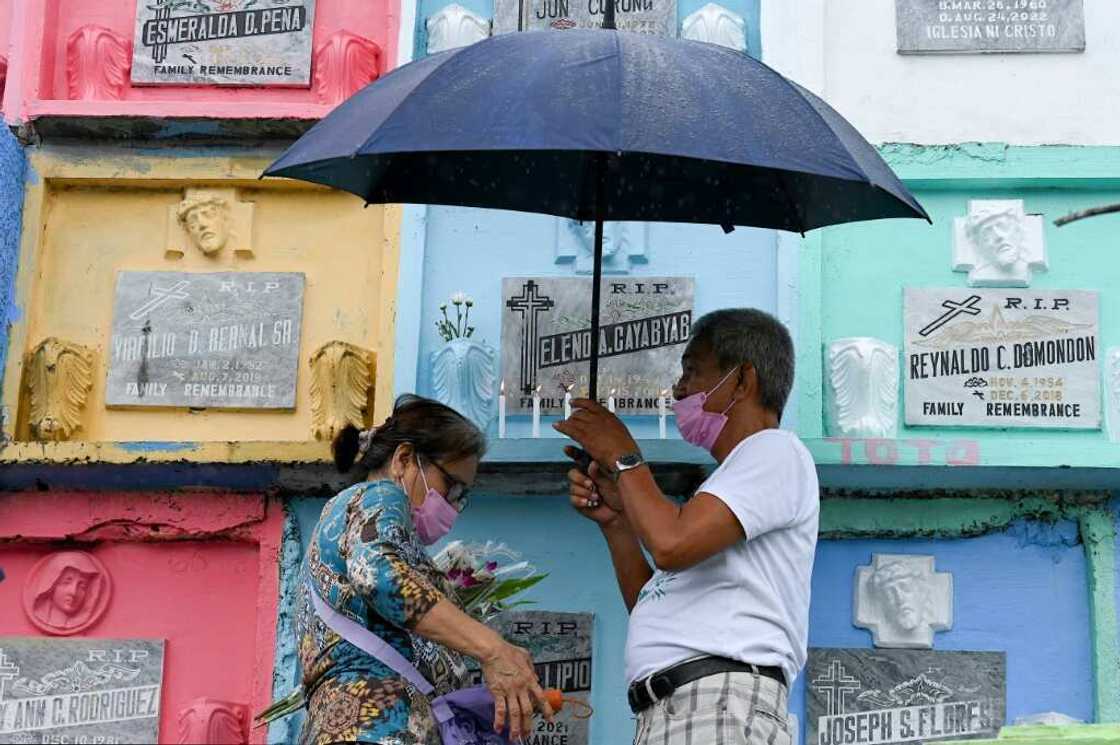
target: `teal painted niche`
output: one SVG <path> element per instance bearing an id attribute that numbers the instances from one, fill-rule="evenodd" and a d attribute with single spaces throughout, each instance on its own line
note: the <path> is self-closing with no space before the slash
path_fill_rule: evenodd
<path id="1" fill-rule="evenodd" d="M 1033 290 L 1092 290 L 1099 293 L 1100 317 L 1099 359 L 1120 343 L 1120 273 L 1104 270 L 1115 264 L 1114 247 L 1120 216 L 1091 218 L 1060 228 L 1053 226 L 1053 219 L 1087 207 L 1120 201 L 1120 148 L 1039 147 L 1033 148 L 986 144 L 937 147 L 890 145 L 881 149 L 932 216 L 933 225 L 914 220 L 888 220 L 840 226 L 819 231 L 803 248 L 801 360 L 821 357 L 825 344 L 842 337 L 873 336 L 903 348 L 902 293 L 905 287 L 951 287 L 967 289 L 967 274 L 952 271 L 951 260 L 953 220 L 967 213 L 969 199 L 1023 199 L 1027 213 L 1042 214 L 1050 271 L 1034 274 L 1031 288 L 1019 288 L 1025 298 Z M 900 422 L 898 438 L 964 438 L 991 444 L 993 453 L 1008 441 L 1041 443 L 1059 459 L 1084 451 L 1086 445 L 1105 445 L 1107 430 L 1070 430 L 907 427 Z M 823 425 L 823 406 L 802 407 L 802 435 L 812 437 Z M 1099 447 L 1092 466 L 1113 467 L 1117 459 L 1110 448 Z M 1102 397 L 1102 413 L 1108 401 Z"/>

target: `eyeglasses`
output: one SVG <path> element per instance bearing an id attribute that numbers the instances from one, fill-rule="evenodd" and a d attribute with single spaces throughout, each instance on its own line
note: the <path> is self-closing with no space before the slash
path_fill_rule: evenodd
<path id="1" fill-rule="evenodd" d="M 425 459 L 438 469 L 444 477 L 449 486 L 448 492 L 445 498 L 448 503 L 460 513 L 464 511 L 469 504 L 469 489 L 465 482 L 450 473 L 441 465 L 433 459 Z"/>

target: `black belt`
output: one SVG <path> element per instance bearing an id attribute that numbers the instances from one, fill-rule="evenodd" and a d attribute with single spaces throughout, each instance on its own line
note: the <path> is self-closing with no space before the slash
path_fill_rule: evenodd
<path id="1" fill-rule="evenodd" d="M 770 666 L 760 666 L 716 656 L 707 656 L 684 662 L 653 674 L 630 685 L 628 691 L 628 701 L 631 709 L 636 715 L 658 701 L 671 695 L 677 688 L 704 677 L 726 672 L 747 672 L 768 677 L 786 686 L 784 674 L 781 668 Z"/>

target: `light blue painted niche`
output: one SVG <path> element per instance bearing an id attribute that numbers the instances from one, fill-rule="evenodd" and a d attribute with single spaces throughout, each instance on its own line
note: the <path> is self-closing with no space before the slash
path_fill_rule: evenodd
<path id="1" fill-rule="evenodd" d="M 26 167 L 26 161 L 22 147 L 6 126 L 0 126 L 0 382 L 2 384 L 9 339 L 9 327 L 20 319 L 20 310 L 15 304 L 14 294 L 19 252 Z"/>
<path id="2" fill-rule="evenodd" d="M 1001 533 L 972 538 L 945 540 L 825 540 L 818 544 L 812 584 L 809 647 L 871 648 L 871 633 L 852 625 L 853 581 L 856 567 L 869 564 L 873 553 L 921 554 L 934 556 L 936 572 L 952 572 L 954 589 L 953 629 L 935 635 L 934 650 L 977 651 L 1004 651 L 1007 657 L 1007 723 L 1029 714 L 1057 711 L 1084 721 L 1093 721 L 1094 706 L 1089 603 L 1085 558 L 1076 523 L 1066 521 L 1053 525 L 1022 521 Z M 791 692 L 790 711 L 798 716 L 806 742 L 805 679 L 801 675 Z"/>

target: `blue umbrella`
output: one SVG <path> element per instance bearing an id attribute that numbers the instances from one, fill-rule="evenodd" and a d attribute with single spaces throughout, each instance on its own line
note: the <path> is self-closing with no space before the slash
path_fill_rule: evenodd
<path id="1" fill-rule="evenodd" d="M 848 122 L 817 97 L 746 54 L 710 44 L 606 30 L 521 32 L 493 37 L 467 47 L 427 57 L 397 69 L 352 96 L 298 140 L 264 174 L 295 178 L 349 191 L 372 203 L 440 204 L 526 211 L 596 222 L 590 338 L 598 340 L 603 221 L 639 220 L 753 226 L 803 232 L 823 226 L 867 219 L 929 216 L 876 152 Z M 599 349 L 591 344 L 590 395 L 595 399 Z"/>

